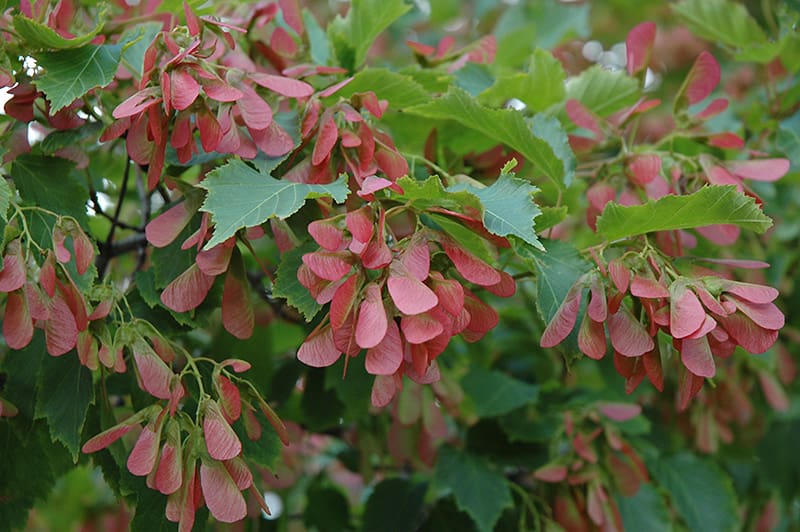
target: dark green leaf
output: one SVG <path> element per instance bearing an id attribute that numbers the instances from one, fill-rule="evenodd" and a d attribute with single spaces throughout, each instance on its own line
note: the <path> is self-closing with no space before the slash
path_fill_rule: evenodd
<path id="1" fill-rule="evenodd" d="M 564 84 L 565 74 L 560 62 L 548 51 L 536 48 L 531 59 L 528 73 L 513 73 L 498 77 L 493 85 L 479 95 L 479 101 L 490 106 L 499 107 L 503 105 L 512 98 L 516 98 L 525 103 L 528 109 L 538 112 L 546 109 L 552 105 L 563 100 L 565 92 Z"/>
<path id="2" fill-rule="evenodd" d="M 599 66 L 593 66 L 571 80 L 567 87 L 566 99 L 576 99 L 596 114 L 604 117 L 635 103 L 640 95 L 639 83 L 636 79 L 628 76 L 623 72 L 618 72 L 606 70 Z"/>
<path id="3" fill-rule="evenodd" d="M 491 109 L 478 103 L 467 93 L 460 89 L 453 89 L 445 95 L 428 103 L 408 108 L 406 112 L 430 118 L 452 120 L 483 134 L 518 151 L 545 175 L 557 182 L 561 182 L 564 177 L 564 166 L 548 143 L 533 134 L 520 113 L 511 109 Z"/>
<path id="4" fill-rule="evenodd" d="M 625 207 L 613 201 L 607 204 L 597 221 L 597 232 L 609 241 L 658 231 L 693 228 L 716 224 L 731 224 L 760 233 L 766 231 L 772 224 L 772 220 L 766 216 L 756 203 L 754 198 L 738 191 L 734 185 L 707 186 L 694 193 L 680 196 L 668 195 L 656 200 L 650 200 L 646 204 Z"/>
<path id="5" fill-rule="evenodd" d="M 282 444 L 277 434 L 267 419 L 257 406 L 256 409 L 256 417 L 262 429 L 261 439 L 255 441 L 251 440 L 248 436 L 241 420 L 233 424 L 233 428 L 242 443 L 242 454 L 246 459 L 271 470 L 275 468 L 276 461 L 280 458 L 282 449 Z"/>
<path id="6" fill-rule="evenodd" d="M 339 400 L 335 390 L 327 389 L 325 385 L 326 381 L 325 373 L 331 371 L 342 371 L 338 364 L 327 368 L 308 368 L 306 372 L 306 385 L 301 400 L 302 420 L 309 430 L 317 432 L 324 431 L 339 426 L 341 418 L 344 412 L 345 405 Z"/>
<path id="7" fill-rule="evenodd" d="M 666 490 L 679 515 L 684 519 L 690 530 L 695 531 L 713 530 L 722 532 L 726 531 L 739 530 L 741 525 L 736 499 L 731 479 L 714 463 L 691 454 L 680 454 L 656 460 L 650 465 L 650 469 L 657 482 Z"/>
<path id="8" fill-rule="evenodd" d="M 51 443 L 45 423 L 37 422 L 31 427 L 25 427 L 24 431 L 17 428 L 19 420 L 15 418 L 9 419 L 4 418 L 0 423 L 0 465 L 0 531 L 25 530 L 29 516 L 29 512 L 35 501 L 44 499 L 48 495 L 58 478 L 72 465 L 69 454 L 60 443 Z"/>
<path id="9" fill-rule="evenodd" d="M 20 14 L 13 17 L 14 29 L 25 44 L 32 49 L 67 49 L 79 47 L 89 43 L 101 30 L 104 24 L 106 10 L 104 7 L 97 17 L 98 21 L 97 25 L 87 33 L 70 39 L 65 38 L 58 34 L 55 30 L 44 24 Z"/>
<path id="10" fill-rule="evenodd" d="M 480 458 L 457 450 L 451 447 L 446 446 L 441 448 L 434 474 L 435 483 L 438 488 L 449 490 L 453 495 L 459 508 L 471 516 L 480 531 L 490 532 L 505 508 L 510 507 L 513 503 L 508 483 L 504 476 L 490 468 L 486 461 Z"/>
<path id="11" fill-rule="evenodd" d="M 8 378 L 3 387 L 3 397 L 14 403 L 20 412 L 15 421 L 21 426 L 22 420 L 33 423 L 34 411 L 38 389 L 38 378 L 43 359 L 47 356 L 43 332 L 37 329 L 30 344 L 21 350 L 9 350 L 2 361 L 2 370 L 8 374 Z"/>
<path id="12" fill-rule="evenodd" d="M 239 160 L 233 160 L 228 163 L 213 170 L 199 185 L 207 190 L 208 194 L 201 210 L 209 212 L 215 225 L 214 235 L 205 247 L 208 249 L 225 241 L 240 229 L 259 225 L 273 217 L 286 218 L 298 211 L 308 198 L 331 197 L 338 202 L 344 202 L 349 192 L 345 176 L 335 182 L 327 185 L 311 185 L 278 180 L 267 174 L 259 172 Z"/>
<path id="13" fill-rule="evenodd" d="M 390 529 L 395 532 L 412 532 L 417 530 L 422 514 L 426 484 L 414 483 L 402 478 L 390 478 L 382 481 L 377 485 L 367 501 L 364 515 L 362 532 L 380 532 Z"/>
<path id="14" fill-rule="evenodd" d="M 177 524 L 166 519 L 165 513 L 167 498 L 157 491 L 143 486 L 137 492 L 137 500 L 134 515 L 130 525 L 131 532 L 171 532 L 177 530 Z"/>
<path id="15" fill-rule="evenodd" d="M 350 510 L 348 500 L 341 490 L 331 486 L 325 486 L 318 482 L 314 482 L 306 491 L 307 503 L 303 521 L 309 528 L 323 532 L 336 532 L 349 529 L 350 521 Z"/>
<path id="16" fill-rule="evenodd" d="M 476 415 L 480 417 L 493 417 L 507 413 L 521 406 L 536 402 L 538 398 L 538 387 L 519 380 L 495 370 L 490 370 L 474 367 L 462 378 L 461 383 L 465 393 L 472 399 Z"/>
<path id="17" fill-rule="evenodd" d="M 94 391 L 91 372 L 79 362 L 76 352 L 72 351 L 60 357 L 47 357 L 44 362 L 39 382 L 40 389 L 47 391 L 37 397 L 35 412 L 36 419 L 46 419 L 53 441 L 61 441 L 72 454 L 73 460 L 77 461 L 81 444 L 80 439 L 88 408 L 94 400 Z"/>
<path id="18" fill-rule="evenodd" d="M 616 500 L 624 526 L 626 530 L 646 530 L 650 532 L 667 532 L 672 529 L 670 525 L 670 514 L 664 499 L 651 484 L 642 484 L 637 493 L 633 497 L 617 496 Z"/>
<path id="19" fill-rule="evenodd" d="M 788 442 L 800 441 L 800 419 L 796 419 L 774 422 L 770 425 L 759 445 L 754 461 L 758 466 L 767 485 L 776 489 L 788 500 L 800 492 L 800 453 L 795 452 L 793 446 L 785 444 Z"/>
<path id="20" fill-rule="evenodd" d="M 297 270 L 302 263 L 302 255 L 319 249 L 312 243 L 308 243 L 303 246 L 294 249 L 282 255 L 277 270 L 272 293 L 274 297 L 286 299 L 287 303 L 296 309 L 305 317 L 306 321 L 311 321 L 317 313 L 321 310 L 322 306 L 316 302 L 310 293 L 297 279 Z"/>
<path id="21" fill-rule="evenodd" d="M 116 72 L 121 58 L 121 45 L 87 45 L 79 48 L 42 53 L 38 58 L 39 64 L 44 70 L 43 74 L 35 80 L 36 87 L 44 92 L 51 104 L 50 112 L 54 113 L 69 105 L 76 99 L 81 97 L 91 90 L 98 87 L 104 87 L 113 81 Z"/>
<path id="22" fill-rule="evenodd" d="M 725 44 L 733 48 L 740 48 L 765 43 L 766 37 L 763 31 L 755 20 L 749 14 L 745 6 L 740 3 L 729 0 L 684 0 L 672 6 L 674 12 L 695 34 L 706 39 L 711 42 Z"/>
<path id="23" fill-rule="evenodd" d="M 85 183 L 73 170 L 73 163 L 65 159 L 54 157 L 47 157 L 28 154 L 24 154 L 14 160 L 10 173 L 20 194 L 24 200 L 60 214 L 72 216 L 85 228 L 87 221 L 85 203 L 88 197 L 88 188 Z"/>
<path id="24" fill-rule="evenodd" d="M 334 102 L 340 97 L 347 98 L 354 94 L 373 91 L 379 99 L 384 99 L 388 101 L 390 110 L 397 110 L 429 101 L 430 97 L 423 87 L 410 76 L 401 74 L 382 68 L 367 68 L 354 75 L 353 80 L 331 97 Z"/>

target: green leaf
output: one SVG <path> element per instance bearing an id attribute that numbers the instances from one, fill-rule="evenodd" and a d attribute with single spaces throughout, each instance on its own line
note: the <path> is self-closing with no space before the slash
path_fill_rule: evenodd
<path id="1" fill-rule="evenodd" d="M 651 484 L 642 484 L 636 494 L 632 497 L 618 496 L 616 500 L 625 530 L 646 530 L 650 532 L 667 532 L 671 530 L 669 510 L 663 498 Z"/>
<path id="2" fill-rule="evenodd" d="M 484 65 L 469 62 L 455 72 L 455 79 L 456 85 L 474 97 L 491 87 L 495 80 L 488 68 Z"/>
<path id="3" fill-rule="evenodd" d="M 523 243 L 512 241 L 515 252 L 526 262 L 530 270 L 536 273 L 537 308 L 544 323 L 549 323 L 566 296 L 570 288 L 581 275 L 590 270 L 591 264 L 582 257 L 573 244 L 564 241 L 552 240 L 544 240 L 545 253 Z"/>
<path id="4" fill-rule="evenodd" d="M 8 210 L 10 206 L 10 201 L 12 196 L 12 192 L 10 187 L 5 179 L 0 179 L 0 217 L 4 221 L 8 220 L 7 216 Z"/>
<path id="5" fill-rule="evenodd" d="M 87 45 L 82 47 L 43 53 L 38 57 L 39 65 L 44 69 L 44 73 L 34 81 L 37 87 L 44 92 L 51 104 L 50 113 L 54 113 L 70 104 L 77 98 L 81 97 L 91 90 L 98 87 L 104 87 L 113 81 L 116 72 L 121 58 L 121 45 L 115 45 Z"/>
<path id="6" fill-rule="evenodd" d="M 379 99 L 388 100 L 390 110 L 397 110 L 427 102 L 431 98 L 426 90 L 410 76 L 394 72 L 384 68 L 367 68 L 357 73 L 350 82 L 329 99 L 334 102 L 341 98 L 348 98 L 354 94 L 373 91 Z"/>
<path id="7" fill-rule="evenodd" d="M 327 36 L 314 15 L 308 9 L 304 8 L 302 12 L 302 16 L 308 37 L 310 49 L 310 56 L 313 63 L 317 65 L 329 65 L 331 51 Z"/>
<path id="8" fill-rule="evenodd" d="M 521 406 L 536 402 L 538 398 L 538 387 L 519 380 L 495 370 L 488 370 L 477 367 L 473 367 L 462 379 L 461 383 L 465 393 L 471 398 L 475 406 L 475 412 L 480 418 L 498 416 L 509 412 Z"/>
<path id="9" fill-rule="evenodd" d="M 318 477 L 306 491 L 308 511 L 304 512 L 303 521 L 309 530 L 316 530 L 320 532 L 335 532 L 350 529 L 350 507 L 347 498 L 340 489 L 329 485 L 324 485 L 320 482 Z"/>
<path id="10" fill-rule="evenodd" d="M 82 365 L 74 351 L 60 357 L 48 357 L 44 362 L 38 388 L 47 392 L 38 395 L 35 411 L 35 418 L 47 420 L 52 440 L 63 443 L 71 453 L 73 460 L 77 461 L 81 444 L 80 439 L 88 408 L 94 400 L 94 392 L 91 371 Z"/>
<path id="11" fill-rule="evenodd" d="M 340 204 L 345 200 L 349 192 L 345 175 L 341 176 L 336 182 L 325 185 L 311 185 L 278 180 L 265 173 L 258 172 L 240 160 L 234 160 L 213 170 L 199 186 L 207 190 L 208 194 L 201 210 L 210 213 L 215 226 L 214 235 L 204 248 L 208 249 L 223 242 L 236 233 L 240 229 L 259 225 L 272 217 L 287 218 L 299 210 L 308 198 L 331 197 Z"/>
<path id="12" fill-rule="evenodd" d="M 584 71 L 579 75 L 571 80 L 567 87 L 566 99 L 576 99 L 596 114 L 603 117 L 607 116 L 626 107 L 634 104 L 640 96 L 639 82 L 634 78 L 627 76 L 623 71 L 617 72 L 606 70 L 596 65 Z"/>
<path id="13" fill-rule="evenodd" d="M 364 61 L 368 51 L 376 37 L 412 7 L 401 0 L 352 0 L 351 9 L 348 15 L 350 26 L 350 42 L 355 51 L 353 69 L 360 67 Z"/>
<path id="14" fill-rule="evenodd" d="M 495 263 L 496 258 L 496 250 L 483 238 L 470 229 L 446 216 L 435 214 L 431 214 L 427 216 L 431 220 L 463 247 L 470 252 L 489 264 Z"/>
<path id="15" fill-rule="evenodd" d="M 800 163 L 800 112 L 793 115 L 789 118 L 780 122 L 775 140 L 777 149 L 783 154 L 789 158 L 792 163 L 792 169 L 796 171 L 798 163 Z"/>
<path id="16" fill-rule="evenodd" d="M 31 49 L 67 49 L 80 47 L 92 41 L 98 34 L 103 27 L 107 9 L 103 8 L 97 16 L 98 24 L 86 34 L 69 39 L 63 37 L 50 27 L 20 14 L 13 17 L 14 30 L 26 45 Z"/>
<path id="17" fill-rule="evenodd" d="M 405 202 L 408 206 L 420 211 L 435 208 L 442 208 L 463 213 L 466 208 L 478 210 L 482 208 L 481 202 L 474 193 L 475 187 L 453 187 L 445 189 L 439 176 L 433 175 L 422 181 L 406 176 L 399 178 L 397 183 L 403 190 L 403 194 L 392 193 L 392 199 Z"/>
<path id="18" fill-rule="evenodd" d="M 296 309 L 305 317 L 306 321 L 310 322 L 323 306 L 318 304 L 307 289 L 297 280 L 297 271 L 302 262 L 302 255 L 319 249 L 314 243 L 310 242 L 281 255 L 281 260 L 278 266 L 271 296 L 285 299 L 287 303 Z"/>
<path id="19" fill-rule="evenodd" d="M 536 219 L 536 228 L 541 234 L 541 232 L 554 226 L 566 219 L 568 212 L 568 207 L 566 206 L 555 207 L 547 206 L 540 207 L 542 214 Z"/>
<path id="20" fill-rule="evenodd" d="M 512 98 L 516 98 L 525 103 L 528 109 L 537 112 L 543 111 L 552 105 L 563 100 L 565 93 L 564 83 L 565 79 L 565 73 L 561 64 L 548 50 L 536 49 L 531 58 L 529 69 L 527 73 L 513 73 L 498 77 L 494 84 L 488 89 L 482 92 L 478 98 L 481 103 L 494 107 L 500 107 Z"/>
<path id="21" fill-rule="evenodd" d="M 88 188 L 85 181 L 73 171 L 74 166 L 72 162 L 61 158 L 25 154 L 16 158 L 12 165 L 10 174 L 22 198 L 26 201 L 57 213 L 74 217 L 82 227 L 86 227 L 87 223 L 85 204 L 88 198 Z"/>
<path id="22" fill-rule="evenodd" d="M 434 472 L 435 484 L 439 489 L 450 489 L 459 508 L 470 515 L 480 531 L 490 532 L 506 507 L 512 506 L 513 502 L 508 484 L 504 476 L 490 468 L 486 461 L 477 457 L 446 446 L 441 448 Z"/>
<path id="23" fill-rule="evenodd" d="M 656 200 L 650 200 L 645 204 L 626 207 L 613 202 L 607 204 L 597 221 L 597 233 L 610 241 L 657 231 L 693 228 L 716 224 L 731 224 L 760 233 L 765 232 L 772 224 L 772 220 L 764 214 L 753 198 L 738 191 L 734 185 L 707 186 L 692 194 L 680 196 L 668 195 Z"/>
<path id="24" fill-rule="evenodd" d="M 8 376 L 3 388 L 3 397 L 9 400 L 19 408 L 19 415 L 14 419 L 20 426 L 23 419 L 27 422 L 33 422 L 36 399 L 38 391 L 38 377 L 43 359 L 50 356 L 46 353 L 44 334 L 41 330 L 35 330 L 33 338 L 29 345 L 21 350 L 8 350 L 2 362 L 2 369 Z"/>
<path id="25" fill-rule="evenodd" d="M 712 462 L 688 453 L 684 453 L 660 459 L 649 464 L 649 468 L 656 480 L 667 492 L 678 513 L 688 525 L 689 530 L 698 531 L 704 530 L 725 531 L 739 530 L 741 525 L 736 498 L 731 478 Z"/>
<path id="26" fill-rule="evenodd" d="M 243 422 L 240 420 L 233 424 L 233 429 L 237 434 L 242 444 L 242 454 L 246 459 L 270 470 L 274 469 L 277 461 L 281 456 L 282 444 L 277 434 L 269 422 L 260 409 L 256 407 L 255 412 L 256 418 L 262 429 L 260 439 L 255 441 L 251 440 L 247 435 Z"/>
<path id="27" fill-rule="evenodd" d="M 733 48 L 741 48 L 765 43 L 767 39 L 763 31 L 756 21 L 750 15 L 743 4 L 729 0 L 685 0 L 672 5 L 673 10 L 678 17 L 695 34 L 712 42 L 726 44 Z"/>
<path id="28" fill-rule="evenodd" d="M 158 22 L 147 22 L 128 28 L 122 35 L 119 42 L 123 44 L 121 55 L 121 61 L 133 75 L 140 77 L 143 75 L 144 56 L 146 51 L 149 47 L 162 28 L 162 24 Z"/>
<path id="29" fill-rule="evenodd" d="M 362 532 L 382 532 L 387 530 L 387 525 L 391 524 L 391 530 L 397 532 L 412 532 L 418 529 L 419 523 L 422 517 L 424 497 L 427 486 L 421 483 L 414 483 L 402 478 L 390 478 L 382 481 L 377 485 L 367 500 L 364 514 Z"/>
<path id="30" fill-rule="evenodd" d="M 363 63 L 370 48 L 376 37 L 411 8 L 401 0 L 352 0 L 350 9 L 345 17 L 337 16 L 328 26 L 327 31 L 328 39 L 332 45 L 340 65 L 351 71 L 357 70 Z"/>
<path id="31" fill-rule="evenodd" d="M 539 113 L 529 122 L 533 133 L 536 137 L 546 142 L 551 148 L 557 158 L 561 161 L 563 168 L 563 177 L 562 181 L 555 181 L 556 185 L 562 184 L 566 187 L 570 186 L 573 180 L 577 162 L 576 158 L 569 144 L 567 133 L 559 120 L 554 117 Z"/>
<path id="32" fill-rule="evenodd" d="M 501 236 L 515 235 L 536 248 L 543 249 L 534 230 L 534 219 L 542 212 L 533 200 L 533 196 L 539 189 L 526 180 L 517 178 L 508 173 L 502 173 L 498 179 L 489 186 L 481 189 L 473 187 L 465 187 L 465 189 L 479 198 L 483 207 L 483 223 L 487 230 L 496 235 Z"/>
<path id="33" fill-rule="evenodd" d="M 136 491 L 137 495 L 137 500 L 134 514 L 130 524 L 130 528 L 131 532 L 170 532 L 178 530 L 177 524 L 165 519 L 164 515 L 166 507 L 167 498 L 157 491 L 146 487 L 143 487 Z"/>
<path id="34" fill-rule="evenodd" d="M 4 417 L 0 424 L 0 454 L 3 458 L 0 462 L 0 531 L 26 530 L 30 510 L 36 501 L 45 499 L 52 489 L 57 479 L 72 466 L 69 454 L 62 445 L 50 441 L 45 423 L 39 422 L 23 431 L 18 430 L 19 419 L 15 418 L 8 420 Z"/>
<path id="35" fill-rule="evenodd" d="M 443 96 L 428 103 L 408 108 L 405 112 L 436 119 L 450 119 L 506 145 L 519 152 L 544 174 L 558 183 L 563 180 L 565 171 L 564 166 L 548 143 L 534 135 L 519 112 L 509 109 L 491 109 L 480 104 L 467 93 L 460 89 L 455 88 Z"/>

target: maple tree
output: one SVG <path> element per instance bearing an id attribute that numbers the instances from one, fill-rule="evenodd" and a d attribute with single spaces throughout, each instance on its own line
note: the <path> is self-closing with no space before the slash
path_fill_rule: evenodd
<path id="1" fill-rule="evenodd" d="M 770 529 L 796 527 L 800 464 L 790 447 L 798 433 L 793 275 L 796 268 L 800 44 L 800 5 L 763 2 L 758 10 L 733 0 L 681 0 L 668 8 L 647 1 L 633 10 L 552 0 L 530 3 L 454 1 L 352 0 L 337 14 L 326 3 L 279 0 L 248 4 L 192 1 L 79 3 L 24 1 L 3 4 L 0 82 L 7 94 L 2 121 L 0 310 L 0 529 L 55 524 L 49 512 L 74 489 L 95 494 L 95 509 L 74 509 L 73 522 L 102 529 L 202 529 L 215 521 L 284 531 L 298 521 L 311 530 L 417 530 Z M 591 20 L 613 20 L 609 28 L 593 28 Z"/>

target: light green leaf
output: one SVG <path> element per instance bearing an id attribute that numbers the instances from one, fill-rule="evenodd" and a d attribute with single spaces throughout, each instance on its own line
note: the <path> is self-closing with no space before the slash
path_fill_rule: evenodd
<path id="1" fill-rule="evenodd" d="M 505 144 L 519 152 L 537 167 L 537 169 L 554 181 L 561 182 L 564 177 L 564 166 L 548 143 L 534 135 L 519 112 L 509 109 L 491 109 L 480 104 L 463 90 L 455 88 L 443 96 L 428 103 L 406 109 L 407 113 L 438 119 L 453 120 L 467 127 Z"/>
<path id="2" fill-rule="evenodd" d="M 352 0 L 350 9 L 345 18 L 338 17 L 328 26 L 328 35 L 334 45 L 341 65 L 349 70 L 353 71 L 362 65 L 373 42 L 378 35 L 409 10 L 411 6 L 400 0 Z"/>
<path id="3" fill-rule="evenodd" d="M 496 235 L 501 236 L 513 235 L 538 248 L 543 249 L 534 230 L 534 219 L 542 212 L 533 200 L 533 196 L 539 189 L 526 180 L 513 177 L 513 174 L 504 173 L 491 185 L 481 189 L 467 186 L 466 190 L 479 198 L 483 207 L 483 223 L 487 230 Z"/>
<path id="4" fill-rule="evenodd" d="M 10 201 L 12 196 L 12 192 L 10 187 L 5 179 L 0 179 L 0 216 L 3 221 L 8 221 L 7 214 L 10 205 Z"/>
<path id="5" fill-rule="evenodd" d="M 498 416 L 509 412 L 523 405 L 534 403 L 538 400 L 538 387 L 508 376 L 498 371 L 474 367 L 461 380 L 462 387 L 467 396 L 471 398 L 475 408 L 475 414 L 482 418 Z"/>
<path id="6" fill-rule="evenodd" d="M 636 494 L 630 497 L 617 496 L 616 500 L 625 530 L 646 530 L 650 532 L 666 532 L 671 531 L 669 510 L 663 498 L 651 484 L 642 484 Z"/>
<path id="7" fill-rule="evenodd" d="M 736 49 L 766 43 L 767 39 L 763 31 L 756 21 L 750 15 L 743 4 L 729 0 L 684 0 L 672 6 L 674 12 L 689 28 L 692 32 L 712 42 L 724 44 Z"/>
<path id="8" fill-rule="evenodd" d="M 341 97 L 349 98 L 352 94 L 373 91 L 379 99 L 384 99 L 388 101 L 390 110 L 401 109 L 426 102 L 431 98 L 424 88 L 410 76 L 401 74 L 382 68 L 367 68 L 356 74 L 351 82 L 330 98 L 334 101 Z"/>
<path id="9" fill-rule="evenodd" d="M 617 72 L 606 70 L 596 65 L 586 70 L 576 77 L 570 80 L 567 86 L 566 99 L 576 99 L 596 114 L 604 117 L 635 103 L 640 96 L 639 82 L 634 78 L 627 76 L 623 71 Z"/>
<path id="10" fill-rule="evenodd" d="M 121 55 L 121 45 L 112 46 L 106 45 L 97 46 L 93 45 L 87 45 L 83 47 L 43 53 L 38 57 L 39 64 L 44 70 L 42 76 L 35 80 L 36 87 L 44 92 L 51 104 L 51 113 L 54 113 L 70 104 L 77 98 L 81 97 L 91 90 L 98 87 L 104 87 L 112 81 L 117 70 Z"/>
<path id="11" fill-rule="evenodd" d="M 305 317 L 306 321 L 310 322 L 321 309 L 321 305 L 317 303 L 307 289 L 297 280 L 297 271 L 302 263 L 302 255 L 318 250 L 317 246 L 310 242 L 281 255 L 281 260 L 278 266 L 272 292 L 272 296 L 285 299 L 287 303 L 296 309 Z"/>
<path id="12" fill-rule="evenodd" d="M 302 12 L 302 15 L 309 41 L 311 59 L 314 64 L 319 65 L 328 65 L 331 53 L 329 44 L 326 33 L 321 27 L 315 16 L 309 10 L 304 8 Z"/>
<path id="13" fill-rule="evenodd" d="M 507 481 L 503 475 L 491 469 L 484 459 L 445 446 L 441 448 L 435 468 L 434 477 L 436 486 L 442 489 L 450 489 L 458 507 L 472 518 L 481 532 L 491 532 L 505 508 L 512 506 L 513 502 Z"/>
<path id="14" fill-rule="evenodd" d="M 331 197 L 340 204 L 345 200 L 349 192 L 344 175 L 336 182 L 325 185 L 310 185 L 278 180 L 267 174 L 258 172 L 240 160 L 233 160 L 228 163 L 213 170 L 199 186 L 207 190 L 208 194 L 201 210 L 210 213 L 215 226 L 214 235 L 206 245 L 207 249 L 225 241 L 240 229 L 259 225 L 272 217 L 287 218 L 299 210 L 308 198 Z"/>
<path id="15" fill-rule="evenodd" d="M 481 210 L 482 206 L 480 201 L 474 193 L 474 187 L 454 188 L 444 189 L 440 177 L 433 175 L 422 181 L 405 176 L 400 178 L 397 183 L 403 190 L 403 194 L 392 193 L 392 199 L 405 202 L 409 206 L 420 211 L 432 208 L 442 208 L 462 213 L 467 209 Z"/>
<path id="16" fill-rule="evenodd" d="M 646 204 L 625 207 L 613 201 L 607 204 L 597 221 L 597 233 L 610 241 L 657 231 L 685 229 L 717 224 L 731 224 L 763 234 L 772 224 L 772 220 L 764 214 L 753 198 L 738 191 L 734 185 L 707 186 L 692 194 L 679 196 L 668 195 L 656 200 L 650 200 Z"/>
<path id="17" fill-rule="evenodd" d="M 684 519 L 690 531 L 712 530 L 721 532 L 739 530 L 741 525 L 732 479 L 714 463 L 691 454 L 685 453 L 653 461 L 648 465 L 655 479 L 667 492 L 679 515 Z"/>
<path id="18" fill-rule="evenodd" d="M 544 323 L 549 323 L 564 300 L 570 288 L 580 276 L 590 270 L 591 264 L 582 257 L 576 247 L 569 242 L 554 240 L 543 240 L 545 252 L 540 251 L 522 242 L 512 240 L 513 249 L 525 262 L 530 270 L 536 274 L 537 308 Z"/>
<path id="19" fill-rule="evenodd" d="M 555 207 L 545 206 L 540 207 L 542 214 L 536 219 L 536 228 L 540 233 L 562 222 L 567 217 L 568 211 L 568 207 L 566 206 Z"/>
<path id="20" fill-rule="evenodd" d="M 565 92 L 564 86 L 565 74 L 560 62 L 548 51 L 536 48 L 531 59 L 528 73 L 520 73 L 516 72 L 499 77 L 491 87 L 480 94 L 478 98 L 480 102 L 493 107 L 499 107 L 505 104 L 510 98 L 516 98 L 525 103 L 528 109 L 538 112 L 546 109 L 550 106 L 563 100 Z"/>
<path id="21" fill-rule="evenodd" d="M 65 38 L 60 35 L 53 29 L 46 25 L 29 18 L 22 14 L 19 14 L 13 17 L 14 29 L 25 44 L 32 49 L 38 50 L 45 49 L 67 49 L 80 47 L 92 41 L 102 29 L 106 18 L 106 8 L 102 8 L 97 17 L 98 21 L 97 25 L 87 33 L 70 39 Z"/>
<path id="22" fill-rule="evenodd" d="M 46 419 L 53 441 L 61 441 L 67 448 L 76 462 L 79 454 L 81 434 L 89 405 L 94 402 L 94 392 L 91 372 L 81 364 L 74 352 L 61 357 L 47 357 L 44 362 L 38 388 L 48 393 L 38 394 L 35 412 L 36 419 Z"/>

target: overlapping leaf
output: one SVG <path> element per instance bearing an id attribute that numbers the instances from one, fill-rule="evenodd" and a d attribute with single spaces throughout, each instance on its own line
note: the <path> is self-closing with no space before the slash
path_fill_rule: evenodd
<path id="1" fill-rule="evenodd" d="M 452 120 L 483 134 L 516 150 L 536 166 L 538 170 L 556 182 L 562 182 L 566 169 L 549 144 L 534 134 L 519 112 L 509 109 L 492 109 L 479 104 L 467 93 L 460 89 L 453 89 L 440 98 L 427 103 L 409 108 L 405 112 L 430 118 Z"/>
<path id="2" fill-rule="evenodd" d="M 772 224 L 772 220 L 764 214 L 753 198 L 737 191 L 736 187 L 732 185 L 723 186 L 707 186 L 692 194 L 680 196 L 670 195 L 635 206 L 623 206 L 613 202 L 607 204 L 597 222 L 597 233 L 609 240 L 614 240 L 659 231 L 693 228 L 716 224 L 731 224 L 763 234 Z"/>
<path id="3" fill-rule="evenodd" d="M 207 249 L 225 241 L 240 229 L 259 225 L 273 217 L 284 219 L 299 211 L 307 198 L 331 197 L 338 202 L 343 202 L 349 192 L 344 176 L 332 184 L 322 185 L 311 185 L 278 180 L 266 174 L 261 173 L 239 160 L 233 160 L 228 163 L 212 171 L 200 185 L 209 192 L 201 210 L 211 213 L 215 228 L 214 235 L 206 245 Z"/>
<path id="4" fill-rule="evenodd" d="M 567 87 L 566 99 L 576 99 L 597 115 L 605 117 L 635 103 L 640 95 L 639 83 L 636 79 L 628 76 L 623 72 L 617 72 L 603 69 L 599 66 L 595 66 L 586 70 L 570 81 Z"/>
<path id="5" fill-rule="evenodd" d="M 474 402 L 476 414 L 481 417 L 490 417 L 504 414 L 526 404 L 534 403 L 538 398 L 538 387 L 513 378 L 498 371 L 479 368 L 474 368 L 460 381 L 465 392 Z"/>
<path id="6" fill-rule="evenodd" d="M 24 43 L 32 49 L 53 49 L 57 50 L 62 49 L 77 48 L 89 43 L 95 38 L 103 28 L 106 10 L 104 8 L 97 17 L 99 21 L 95 27 L 85 34 L 71 38 L 67 38 L 63 37 L 53 29 L 45 24 L 29 18 L 22 14 L 17 15 L 13 17 L 14 30 Z"/>
<path id="7" fill-rule="evenodd" d="M 479 95 L 478 99 L 483 103 L 496 107 L 503 106 L 510 98 L 516 98 L 524 102 L 529 109 L 539 112 L 545 110 L 551 105 L 562 101 L 565 93 L 564 83 L 565 75 L 563 68 L 559 62 L 550 52 L 537 48 L 533 53 L 527 73 L 517 72 L 498 77 L 493 85 Z"/>

